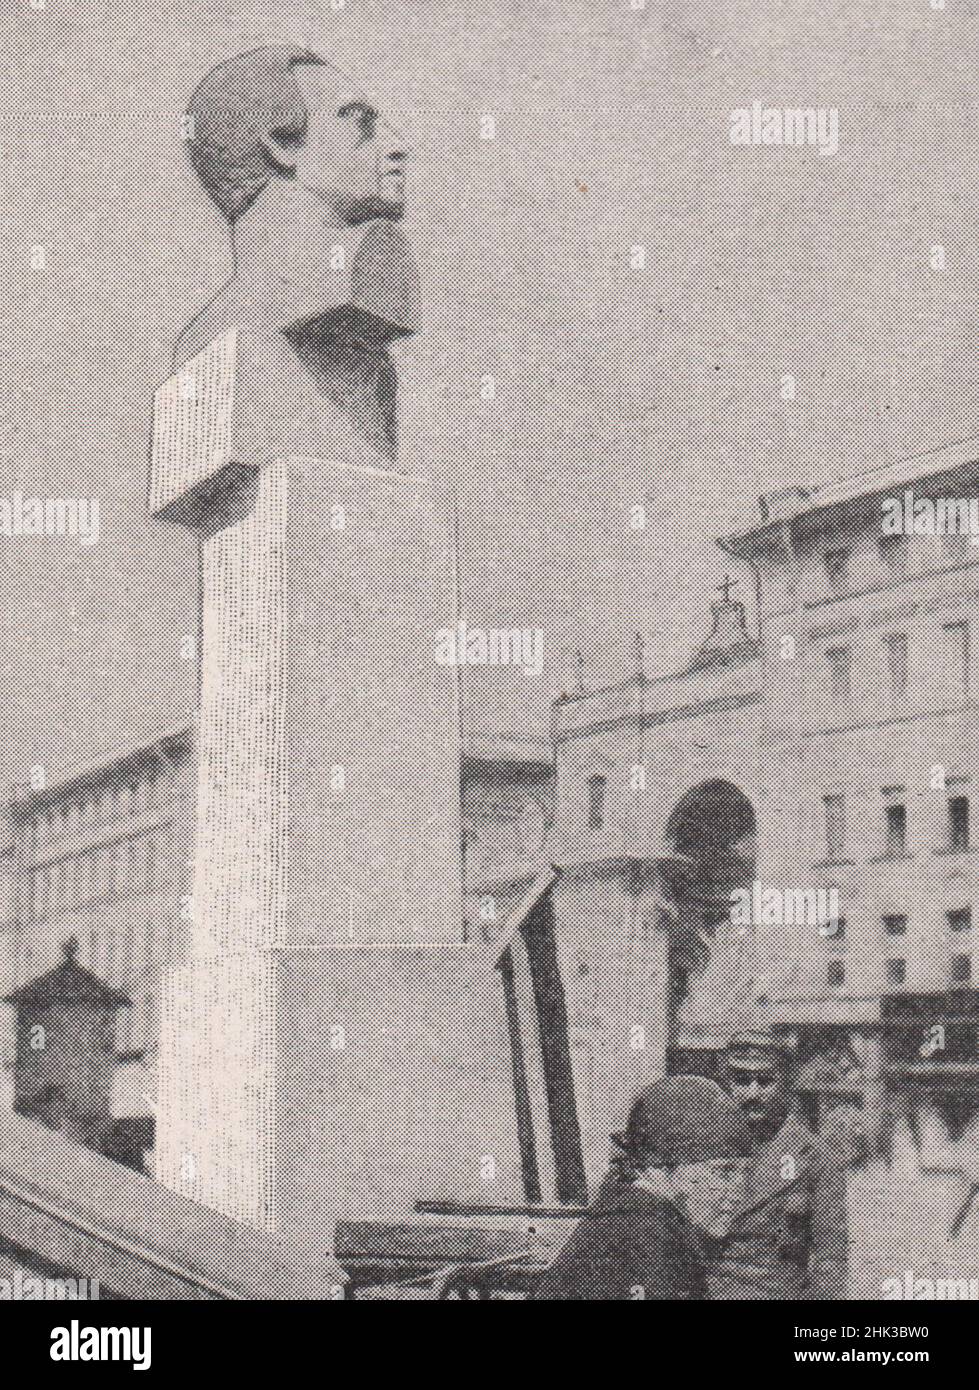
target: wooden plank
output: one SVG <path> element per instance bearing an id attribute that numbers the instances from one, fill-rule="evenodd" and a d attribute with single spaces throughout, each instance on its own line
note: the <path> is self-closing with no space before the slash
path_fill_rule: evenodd
<path id="1" fill-rule="evenodd" d="M 491 944 L 490 950 L 493 963 L 497 968 L 503 956 L 517 938 L 527 920 L 538 904 L 540 900 L 553 886 L 560 874 L 558 866 L 550 865 L 536 876 L 526 894 L 506 922 L 502 936 Z"/>
<path id="2" fill-rule="evenodd" d="M 447 1264 L 485 1261 L 526 1251 L 527 1237 L 522 1231 L 511 1229 L 490 1229 L 468 1226 L 444 1226 L 420 1222 L 412 1224 L 394 1224 L 363 1221 L 337 1222 L 334 1248 L 337 1259 L 344 1263 L 349 1259 L 396 1261 L 408 1264 Z"/>
<path id="3" fill-rule="evenodd" d="M 541 1202 L 542 1196 L 533 1111 L 526 1061 L 526 1051 L 523 1040 L 519 1006 L 514 977 L 514 948 L 512 944 L 501 958 L 498 966 L 503 984 L 512 1066 L 518 1144 L 521 1158 L 521 1167 L 524 1196 L 528 1201 Z"/>
<path id="4" fill-rule="evenodd" d="M 109 1291 L 130 1298 L 265 1299 L 304 1298 L 334 1299 L 345 1279 L 319 1236 L 313 1248 L 301 1251 L 273 1235 L 248 1228 L 189 1200 L 150 1179 L 15 1114 L 0 1115 L 0 1240 L 50 1263 L 74 1277 L 97 1279 Z"/>
<path id="5" fill-rule="evenodd" d="M 552 1200 L 557 1196 L 558 1185 L 552 1138 L 545 1068 L 530 962 L 522 933 L 518 933 L 512 942 L 509 952 L 512 969 L 511 979 L 522 1045 L 527 1094 L 534 1131 L 536 1163 L 541 1197 Z"/>

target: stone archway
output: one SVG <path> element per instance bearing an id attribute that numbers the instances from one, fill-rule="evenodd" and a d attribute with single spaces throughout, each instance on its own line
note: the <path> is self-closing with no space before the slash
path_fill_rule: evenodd
<path id="1" fill-rule="evenodd" d="M 755 875 L 755 815 L 751 802 L 739 787 L 723 778 L 704 781 L 685 793 L 672 811 L 665 829 L 665 840 L 685 866 L 674 879 L 669 960 L 670 984 L 670 1070 L 714 1071 L 717 1051 L 734 1028 L 750 1023 L 752 994 L 750 934 L 731 921 L 731 892 L 750 887 Z"/>

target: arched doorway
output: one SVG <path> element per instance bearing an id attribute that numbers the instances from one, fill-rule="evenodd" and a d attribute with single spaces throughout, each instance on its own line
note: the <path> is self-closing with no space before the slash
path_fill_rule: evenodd
<path id="1" fill-rule="evenodd" d="M 691 1070 L 713 1075 L 717 1054 L 732 1030 L 749 1022 L 752 999 L 751 930 L 731 921 L 732 891 L 751 888 L 755 873 L 755 814 L 749 798 L 729 780 L 707 780 L 686 793 L 674 808 L 665 831 L 666 842 L 685 865 L 674 881 L 669 956 L 670 988 L 670 1044 L 667 1063 L 672 1071 Z"/>

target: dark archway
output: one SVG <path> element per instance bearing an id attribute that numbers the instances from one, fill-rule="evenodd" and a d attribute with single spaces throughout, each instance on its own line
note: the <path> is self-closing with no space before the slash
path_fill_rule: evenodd
<path id="1" fill-rule="evenodd" d="M 731 928 L 732 891 L 751 888 L 756 864 L 754 807 L 743 791 L 730 781 L 718 779 L 703 782 L 683 795 L 668 820 L 664 837 L 673 852 L 688 863 L 675 880 L 670 937 L 670 1036 L 669 1063 L 671 1070 L 694 1070 L 713 1075 L 718 1050 L 730 1030 L 742 1022 L 751 1002 L 750 937 Z"/>

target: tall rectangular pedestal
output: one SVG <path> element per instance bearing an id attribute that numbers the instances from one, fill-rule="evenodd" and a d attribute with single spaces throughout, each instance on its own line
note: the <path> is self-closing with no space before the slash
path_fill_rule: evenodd
<path id="1" fill-rule="evenodd" d="M 194 939 L 201 950 L 325 943 L 460 940 L 462 934 L 457 672 L 434 662 L 436 631 L 452 622 L 455 609 L 454 530 L 450 504 L 425 480 L 317 460 L 289 459 L 261 468 L 226 504 L 242 514 L 203 539 L 203 663 L 194 913 Z"/>
<path id="2" fill-rule="evenodd" d="M 237 336 L 229 334 L 188 365 L 203 394 L 189 407 L 171 382 L 158 394 L 151 508 L 196 529 L 202 546 L 202 678 L 192 943 L 189 959 L 165 983 L 161 1009 L 156 1160 L 159 1179 L 240 1220 L 329 1241 L 324 1223 L 336 1215 L 409 1216 L 414 1197 L 433 1190 L 494 1200 L 516 1192 L 517 1146 L 508 1131 L 509 1063 L 499 978 L 480 948 L 463 943 L 458 672 L 436 661 L 438 632 L 456 625 L 455 521 L 451 500 L 429 481 L 373 465 L 354 441 L 340 459 L 252 456 L 239 429 Z"/>

